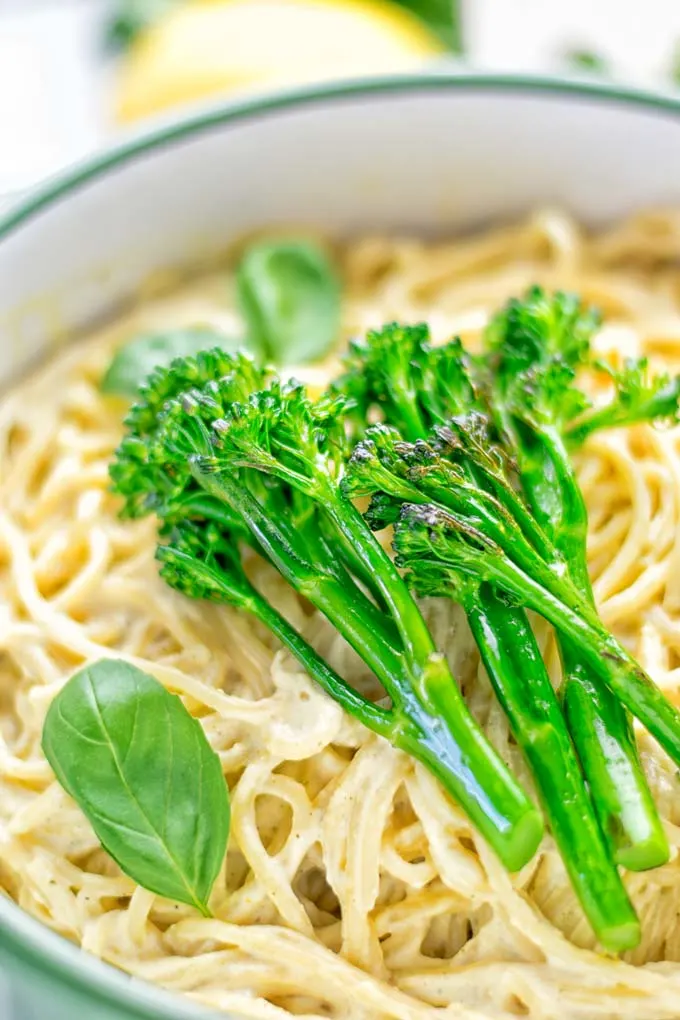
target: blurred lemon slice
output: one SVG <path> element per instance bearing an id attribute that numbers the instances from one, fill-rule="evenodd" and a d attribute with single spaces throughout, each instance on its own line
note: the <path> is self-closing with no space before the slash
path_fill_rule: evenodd
<path id="1" fill-rule="evenodd" d="M 444 51 L 441 43 L 418 19 L 405 10 L 382 0 L 193 0 L 173 8 L 135 40 L 121 63 L 116 95 L 116 113 L 119 121 L 130 121 L 166 110 L 176 105 L 219 95 L 306 81 L 407 70 Z"/>

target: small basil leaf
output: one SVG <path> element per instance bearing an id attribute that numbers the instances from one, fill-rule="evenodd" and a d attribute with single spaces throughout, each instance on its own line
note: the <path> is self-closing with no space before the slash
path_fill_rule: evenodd
<path id="1" fill-rule="evenodd" d="M 334 268 L 321 248 L 306 241 L 260 242 L 249 247 L 244 254 L 237 271 L 237 285 L 239 302 L 246 321 L 251 345 L 263 359 L 272 360 L 280 365 L 304 363 L 321 359 L 337 342 L 340 325 L 340 284 Z"/>
<path id="2" fill-rule="evenodd" d="M 196 327 L 138 336 L 117 350 L 100 384 L 101 392 L 127 397 L 134 397 L 143 383 L 156 368 L 166 367 L 176 358 L 195 355 L 200 351 L 216 347 L 221 347 L 228 350 L 235 350 L 242 344 L 209 327 Z"/>
<path id="3" fill-rule="evenodd" d="M 42 735 L 42 748 L 60 784 L 83 810 L 102 845 L 125 874 L 146 889 L 167 898 L 192 905 L 208 917 L 208 899 L 226 852 L 230 818 L 228 792 L 218 756 L 213 752 L 198 721 L 190 716 L 181 701 L 146 673 L 119 660 L 104 659 L 80 671 L 68 681 L 49 707 Z"/>

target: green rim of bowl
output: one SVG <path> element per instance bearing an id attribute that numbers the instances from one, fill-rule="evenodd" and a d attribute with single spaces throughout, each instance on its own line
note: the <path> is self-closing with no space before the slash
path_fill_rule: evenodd
<path id="1" fill-rule="evenodd" d="M 579 102 L 622 105 L 680 119 L 680 99 L 667 95 L 606 84 L 532 76 L 472 74 L 457 71 L 435 70 L 421 73 L 355 80 L 297 88 L 235 102 L 206 107 L 182 117 L 168 119 L 61 172 L 35 188 L 0 217 L 0 242 L 80 187 L 147 152 L 165 147 L 187 138 L 226 125 L 256 120 L 290 109 L 376 95 L 406 93 L 479 92 L 571 98 Z M 57 983 L 65 983 L 92 997 L 102 1005 L 130 1011 L 135 1020 L 190 1020 L 208 1015 L 203 1010 L 196 1012 L 189 1003 L 156 987 L 123 975 L 59 937 L 8 900 L 0 900 L 0 947 L 5 946 L 15 958 L 48 974 Z"/>
<path id="2" fill-rule="evenodd" d="M 105 175 L 109 171 L 147 152 L 161 148 L 216 127 L 259 119 L 281 111 L 320 103 L 325 104 L 369 95 L 424 92 L 497 92 L 545 97 L 564 96 L 580 101 L 594 101 L 639 108 L 649 112 L 677 117 L 680 113 L 680 99 L 672 95 L 585 81 L 534 76 L 472 74 L 442 70 L 428 70 L 420 73 L 360 79 L 301 87 L 238 101 L 198 107 L 198 112 L 155 121 L 153 127 L 129 135 L 121 143 L 111 146 L 51 177 L 31 190 L 0 217 L 0 241 L 17 228 L 79 187 Z"/>

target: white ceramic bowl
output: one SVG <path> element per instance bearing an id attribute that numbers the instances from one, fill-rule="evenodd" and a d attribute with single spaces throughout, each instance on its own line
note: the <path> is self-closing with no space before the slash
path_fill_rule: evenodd
<path id="1" fill-rule="evenodd" d="M 610 88 L 528 79 L 435 75 L 318 87 L 218 108 L 161 127 L 94 158 L 48 183 L 0 219 L 0 382 L 6 382 L 94 319 L 112 312 L 153 269 L 186 266 L 224 248 L 245 231 L 276 224 L 309 225 L 336 236 L 368 231 L 408 231 L 430 235 L 515 216 L 545 203 L 559 203 L 590 224 L 601 223 L 643 207 L 680 202 L 680 104 L 672 100 Z M 5 1020 L 185 1020 L 198 1015 L 182 1001 L 123 977 L 72 947 L 0 899 L 0 1016 Z"/>

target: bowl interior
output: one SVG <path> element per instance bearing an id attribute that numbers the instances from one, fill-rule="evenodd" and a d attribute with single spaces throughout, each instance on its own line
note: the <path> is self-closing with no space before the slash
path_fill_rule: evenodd
<path id="1" fill-rule="evenodd" d="M 23 368 L 46 344 L 63 338 L 125 297 L 152 269 L 183 266 L 220 250 L 245 233 L 267 226 L 311 226 L 334 236 L 371 231 L 443 234 L 489 220 L 505 219 L 541 205 L 559 203 L 590 224 L 606 221 L 637 208 L 680 200 L 680 144 L 680 124 L 673 102 L 577 86 L 504 79 L 420 77 L 308 90 L 208 112 L 137 138 L 52 182 L 0 225 L 0 382 Z"/>

